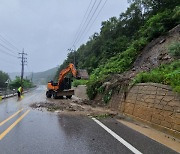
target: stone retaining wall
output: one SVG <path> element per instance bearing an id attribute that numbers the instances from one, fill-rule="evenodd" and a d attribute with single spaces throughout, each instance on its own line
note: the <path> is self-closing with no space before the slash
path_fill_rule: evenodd
<path id="1" fill-rule="evenodd" d="M 157 125 L 167 129 L 175 131 L 175 132 L 180 134 L 180 95 L 172 91 L 172 89 L 168 86 L 160 84 L 150 83 L 142 83 L 136 85 L 130 89 L 125 99 L 121 99 L 125 96 L 121 93 L 118 95 L 116 94 L 118 97 L 113 96 L 111 102 L 110 100 L 110 105 L 113 109 L 117 109 L 122 112 L 129 115 L 142 120 L 151 124 Z M 114 98 L 118 98 L 118 100 L 116 99 Z"/>

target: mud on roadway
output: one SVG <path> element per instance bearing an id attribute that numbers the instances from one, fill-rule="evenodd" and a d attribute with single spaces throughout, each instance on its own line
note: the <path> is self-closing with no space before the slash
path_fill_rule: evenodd
<path id="1" fill-rule="evenodd" d="M 93 103 L 93 101 L 85 100 L 78 98 L 75 96 L 70 99 L 62 98 L 64 99 L 49 99 L 44 102 L 36 102 L 30 105 L 33 109 L 36 109 L 40 111 L 47 111 L 59 113 L 77 114 L 83 115 L 94 116 L 103 116 L 101 115 L 108 116 L 114 116 L 118 114 L 113 112 L 107 107 Z"/>
<path id="2" fill-rule="evenodd" d="M 67 98 L 59 99 L 49 99 L 44 102 L 36 102 L 30 105 L 33 109 L 36 109 L 42 111 L 48 111 L 61 113 L 76 114 L 92 116 L 103 116 L 101 115 L 108 116 L 112 116 L 112 117 L 116 115 L 117 114 L 111 111 L 111 110 L 106 107 L 102 105 L 97 105 L 91 101 L 87 100 L 83 100 L 78 98 L 74 96 L 72 99 L 65 99 Z"/>
<path id="3" fill-rule="evenodd" d="M 65 96 L 63 99 L 58 99 L 48 98 L 43 101 L 38 102 L 34 102 L 29 106 L 32 108 L 43 112 L 46 111 L 54 112 L 59 113 L 75 114 L 93 116 L 108 116 L 113 117 L 118 114 L 117 113 L 113 111 L 112 111 L 106 106 L 95 101 L 88 100 L 88 98 L 86 94 L 86 87 L 84 86 L 77 86 L 79 87 L 75 88 L 75 94 L 71 99 L 67 99 Z"/>

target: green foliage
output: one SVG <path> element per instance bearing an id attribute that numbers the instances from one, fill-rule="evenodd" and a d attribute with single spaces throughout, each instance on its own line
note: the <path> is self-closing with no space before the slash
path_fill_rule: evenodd
<path id="1" fill-rule="evenodd" d="M 179 19 L 180 15 L 180 5 L 178 6 L 176 6 L 174 10 L 174 12 L 173 19 L 177 20 L 177 23 L 180 24 L 180 17 Z"/>
<path id="2" fill-rule="evenodd" d="M 144 13 L 149 15 L 153 15 L 158 13 L 161 12 L 162 12 L 166 9 L 171 9 L 171 10 L 175 8 L 175 7 L 180 5 L 180 1 L 176 0 L 127 0 L 131 3 L 133 3 L 139 6 L 141 10 L 144 9 Z"/>
<path id="3" fill-rule="evenodd" d="M 105 91 L 105 85 L 104 87 L 103 85 L 98 88 L 98 93 L 99 93 L 103 94 Z"/>
<path id="4" fill-rule="evenodd" d="M 171 44 L 168 49 L 169 53 L 176 59 L 179 59 L 180 57 L 180 42 L 175 42 Z"/>
<path id="5" fill-rule="evenodd" d="M 21 81 L 20 77 L 16 77 L 16 79 L 9 83 L 11 84 L 9 85 L 11 89 L 12 88 L 17 88 L 21 86 Z M 22 83 L 23 83 L 23 88 L 32 88 L 33 86 L 32 82 L 29 81 L 31 80 L 25 79 L 24 79 Z"/>
<path id="6" fill-rule="evenodd" d="M 9 75 L 7 73 L 0 71 L 0 88 L 5 88 L 7 86 L 5 82 L 9 79 Z"/>
<path id="7" fill-rule="evenodd" d="M 103 100 L 105 103 L 106 104 L 110 101 L 113 91 L 112 89 L 108 91 L 104 94 Z"/>
<path id="8" fill-rule="evenodd" d="M 158 68 L 151 70 L 153 71 L 147 72 L 143 72 L 137 75 L 134 80 L 133 82 L 136 83 L 142 83 L 151 82 L 164 84 L 169 85 L 176 91 L 180 93 L 180 60 L 178 60 L 170 64 L 166 65 L 162 65 Z"/>
<path id="9" fill-rule="evenodd" d="M 137 56 L 141 51 L 145 45 L 153 39 L 157 37 L 166 33 L 166 32 L 180 23 L 179 15 L 180 1 L 174 0 L 167 0 L 163 1 L 155 0 L 130 0 L 130 5 L 124 13 L 120 14 L 119 18 L 113 17 L 106 21 L 103 21 L 101 26 L 100 33 L 94 33 L 86 44 L 81 45 L 76 52 L 69 53 L 67 58 L 60 67 L 56 75 L 56 80 L 58 77 L 59 71 L 66 67 L 70 62 L 72 63 L 75 55 L 76 59 L 76 67 L 82 69 L 86 69 L 90 75 L 90 79 L 87 84 L 87 93 L 90 99 L 94 98 L 98 92 L 102 93 L 104 89 L 101 88 L 103 82 L 109 75 L 117 73 L 122 73 L 130 69 Z"/>
<path id="10" fill-rule="evenodd" d="M 148 19 L 145 25 L 138 31 L 139 39 L 134 40 L 131 44 L 124 52 L 120 53 L 115 56 L 110 58 L 104 65 L 101 65 L 91 73 L 90 79 L 91 83 L 93 83 L 97 81 L 101 81 L 105 79 L 109 74 L 120 73 L 121 73 L 128 70 L 131 66 L 132 64 L 135 60 L 137 56 L 141 51 L 146 44 L 155 37 L 157 37 L 162 34 L 166 32 L 170 29 L 173 24 L 169 26 L 169 20 L 170 22 L 173 15 L 174 14 L 169 11 L 165 11 L 161 13 L 153 16 L 152 18 Z M 161 79 L 161 74 L 158 79 L 157 77 L 156 80 L 159 80 L 160 83 Z M 146 75 L 147 74 L 144 74 L 144 78 Z M 168 18 L 166 21 L 165 18 Z M 92 96 L 89 92 L 88 94 L 89 94 Z M 92 90 L 91 90 L 92 92 L 94 91 Z M 98 88 L 100 87 L 95 87 Z"/>
<path id="11" fill-rule="evenodd" d="M 89 99 L 93 100 L 91 99 L 95 99 L 94 98 L 98 92 L 99 87 L 102 85 L 102 82 L 98 81 L 93 81 L 95 82 L 89 81 L 87 84 L 87 94 L 89 98 Z"/>
<path id="12" fill-rule="evenodd" d="M 87 93 L 90 98 L 93 99 L 93 95 L 94 97 L 98 91 L 99 90 L 93 90 L 93 88 L 98 89 L 99 89 L 101 85 L 100 84 L 96 84 L 97 81 L 102 81 L 110 74 L 121 73 L 129 69 L 132 63 L 135 59 L 138 54 L 147 42 L 144 38 L 140 38 L 139 40 L 134 41 L 130 47 L 125 51 L 124 52 L 119 54 L 116 56 L 111 58 L 105 65 L 101 65 L 99 68 L 95 69 L 93 73 L 92 73 L 90 77 L 90 82 L 87 84 L 89 85 L 87 89 L 88 91 L 88 93 Z M 95 82 L 95 86 L 94 84 Z M 92 85 L 94 86 L 91 86 Z"/>
<path id="13" fill-rule="evenodd" d="M 159 36 L 164 34 L 169 30 L 177 25 L 178 23 L 179 18 L 177 16 L 173 16 L 175 15 L 177 10 L 175 9 L 174 11 L 170 10 L 165 10 L 165 11 L 155 15 L 150 18 L 149 19 L 145 24 L 140 30 L 139 32 L 138 32 L 140 36 L 144 36 L 145 37 L 149 40 L 153 40 L 151 39 L 156 38 Z"/>
<path id="14" fill-rule="evenodd" d="M 75 88 L 76 87 L 79 85 L 86 85 L 88 81 L 89 80 L 84 80 L 80 79 L 82 80 L 74 80 L 72 84 Z"/>

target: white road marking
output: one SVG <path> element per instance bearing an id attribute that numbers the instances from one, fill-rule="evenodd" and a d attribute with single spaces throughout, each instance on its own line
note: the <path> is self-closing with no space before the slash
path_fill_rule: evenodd
<path id="1" fill-rule="evenodd" d="M 111 130 L 106 126 L 98 120 L 96 118 L 92 118 L 92 120 L 93 120 L 103 128 L 109 133 L 116 139 L 120 142 L 130 150 L 134 153 L 137 154 L 143 154 L 139 151 L 134 147 L 122 138 L 116 134 L 116 133 Z"/>

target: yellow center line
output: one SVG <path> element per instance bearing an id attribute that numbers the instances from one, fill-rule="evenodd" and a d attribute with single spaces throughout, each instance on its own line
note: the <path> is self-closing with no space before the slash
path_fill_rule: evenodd
<path id="1" fill-rule="evenodd" d="M 1 134 L 0 135 L 0 140 L 1 140 L 15 127 L 27 114 L 31 111 L 29 110 L 28 110 L 20 117 L 10 126 Z"/>
<path id="2" fill-rule="evenodd" d="M 14 117 L 23 110 L 23 108 L 21 109 L 15 113 L 5 120 L 0 123 L 0 127 L 1 126 L 8 121 Z"/>

